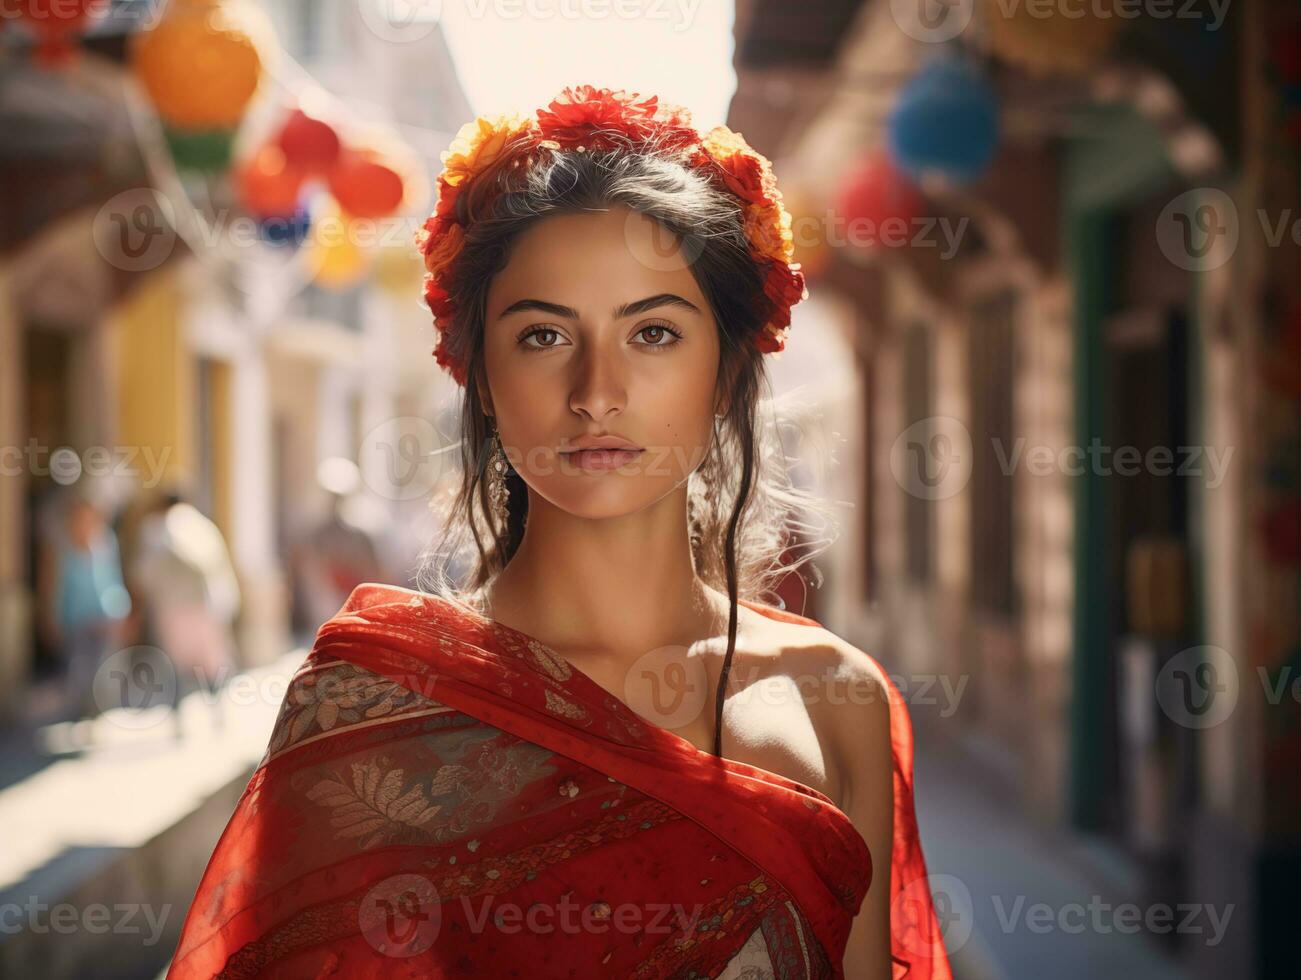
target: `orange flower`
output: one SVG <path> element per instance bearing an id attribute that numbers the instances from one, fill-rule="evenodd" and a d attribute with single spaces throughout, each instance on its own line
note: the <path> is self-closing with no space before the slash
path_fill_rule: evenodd
<path id="1" fill-rule="evenodd" d="M 464 232 L 459 224 L 442 217 L 434 217 L 427 222 L 422 232 L 418 234 L 418 243 L 424 256 L 426 270 L 431 274 L 437 275 L 442 273 L 451 263 L 459 252 L 464 242 Z"/>
<path id="2" fill-rule="evenodd" d="M 439 154 L 445 169 L 439 180 L 454 189 L 475 174 L 487 168 L 502 155 L 515 139 L 525 134 L 532 127 L 532 122 L 511 112 L 494 118 L 480 117 L 461 127 L 448 149 Z"/>
<path id="3" fill-rule="evenodd" d="M 766 206 L 778 199 L 775 177 L 769 161 L 751 148 L 742 135 L 724 126 L 717 126 L 704 136 L 700 151 L 692 161 L 698 165 L 712 163 L 726 189 L 748 203 Z"/>

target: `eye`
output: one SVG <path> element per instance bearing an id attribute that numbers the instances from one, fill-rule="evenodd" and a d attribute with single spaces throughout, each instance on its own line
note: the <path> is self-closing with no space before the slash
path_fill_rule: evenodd
<path id="1" fill-rule="evenodd" d="M 637 335 L 650 334 L 651 342 L 643 345 L 654 348 L 665 348 L 674 346 L 681 340 L 682 334 L 666 323 L 658 322 L 643 326 L 638 331 Z M 675 338 L 669 341 L 668 337 Z"/>
<path id="2" fill-rule="evenodd" d="M 560 331 L 547 327 L 536 327 L 528 330 L 517 338 L 518 342 L 527 349 L 534 350 L 548 349 L 560 345 L 553 339 L 547 343 L 530 344 L 524 342 L 531 338 L 540 335 L 549 335 L 554 338 L 561 338 Z"/>

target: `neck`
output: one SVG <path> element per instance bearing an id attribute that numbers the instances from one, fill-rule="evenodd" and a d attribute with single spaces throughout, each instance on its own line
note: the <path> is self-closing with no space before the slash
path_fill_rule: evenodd
<path id="1" fill-rule="evenodd" d="M 696 574 L 687 527 L 686 486 L 636 513 L 612 518 L 582 518 L 561 510 L 531 492 L 528 523 L 516 554 L 486 592 L 487 615 L 560 648 L 575 651 L 644 651 L 672 643 L 691 642 L 726 631 L 727 597 L 706 585 Z"/>

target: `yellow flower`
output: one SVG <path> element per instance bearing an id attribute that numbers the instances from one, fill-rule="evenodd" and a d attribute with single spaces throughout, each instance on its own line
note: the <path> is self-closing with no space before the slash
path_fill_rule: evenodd
<path id="1" fill-rule="evenodd" d="M 762 257 L 783 262 L 790 262 L 794 254 L 794 245 L 791 216 L 779 202 L 766 205 L 751 205 L 745 209 L 745 235 L 752 249 Z"/>
<path id="2" fill-rule="evenodd" d="M 461 127 L 448 149 L 441 153 L 440 158 L 445 167 L 443 178 L 449 185 L 456 186 L 494 162 L 514 139 L 532 126 L 532 120 L 513 113 L 508 113 L 493 118 L 479 117 Z"/>

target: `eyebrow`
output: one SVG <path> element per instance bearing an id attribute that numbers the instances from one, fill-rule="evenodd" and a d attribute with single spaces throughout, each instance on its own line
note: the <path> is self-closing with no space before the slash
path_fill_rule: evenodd
<path id="1" fill-rule="evenodd" d="M 668 305 L 681 307 L 699 314 L 700 310 L 697 306 L 681 296 L 669 293 L 663 293 L 620 305 L 613 312 L 614 319 L 618 319 L 639 314 L 655 308 Z M 537 299 L 523 299 L 512 304 L 500 313 L 499 319 L 521 311 L 535 310 L 559 317 L 570 319 L 579 319 L 579 312 L 574 308 Z"/>

